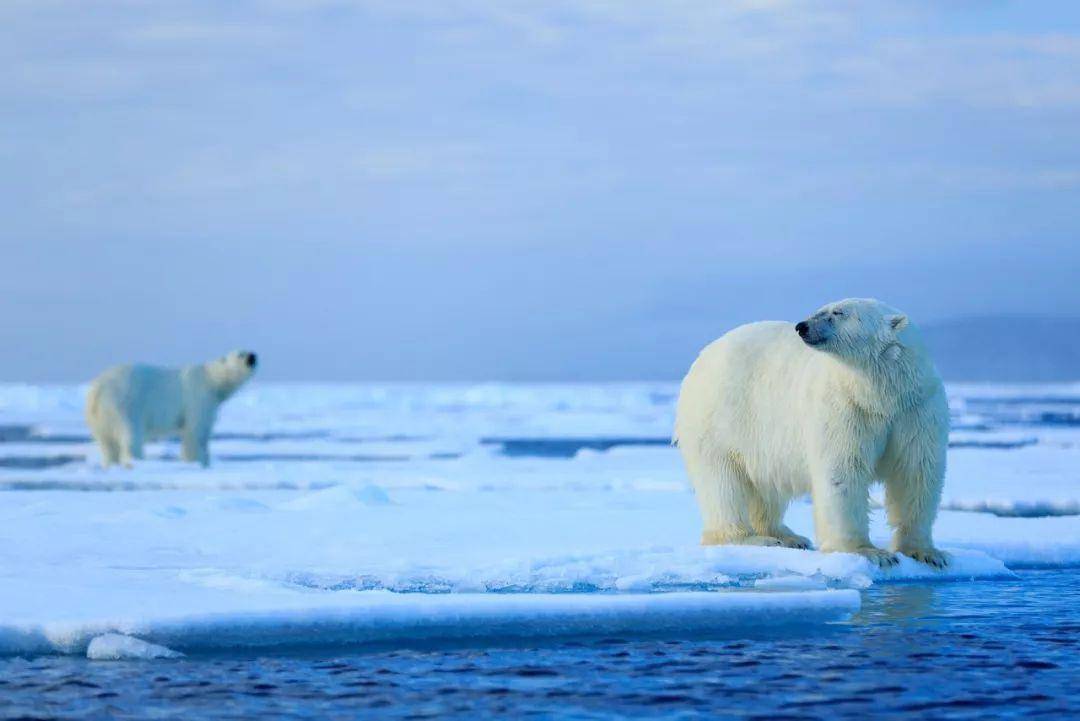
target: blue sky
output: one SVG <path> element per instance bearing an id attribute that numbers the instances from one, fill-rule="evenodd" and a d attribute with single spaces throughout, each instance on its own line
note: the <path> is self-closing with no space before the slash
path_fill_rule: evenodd
<path id="1" fill-rule="evenodd" d="M 80 380 L 120 360 L 187 363 L 242 345 L 261 351 L 265 378 L 320 380 L 521 380 L 675 378 L 704 343 L 737 323 L 764 318 L 799 318 L 828 300 L 853 295 L 880 296 L 923 322 L 986 312 L 1080 316 L 1080 5 L 1064 2 L 666 2 L 469 0 L 407 3 L 389 1 L 66 2 L 10 0 L 0 6 L 0 337 L 0 380 Z"/>

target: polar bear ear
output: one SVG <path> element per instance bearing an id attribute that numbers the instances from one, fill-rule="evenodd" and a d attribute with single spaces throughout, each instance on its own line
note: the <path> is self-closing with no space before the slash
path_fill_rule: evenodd
<path id="1" fill-rule="evenodd" d="M 907 327 L 909 322 L 907 316 L 901 313 L 888 316 L 887 320 L 893 331 L 900 331 Z"/>

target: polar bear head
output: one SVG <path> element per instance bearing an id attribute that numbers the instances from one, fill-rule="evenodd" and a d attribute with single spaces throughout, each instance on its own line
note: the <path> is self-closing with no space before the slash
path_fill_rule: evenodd
<path id="1" fill-rule="evenodd" d="M 256 369 L 258 361 L 256 353 L 249 351 L 235 350 L 220 358 L 207 362 L 204 366 L 207 379 L 214 390 L 221 399 L 225 399 L 231 395 L 245 382 L 251 377 Z"/>
<path id="2" fill-rule="evenodd" d="M 906 348 L 914 346 L 917 341 L 911 330 L 907 315 L 875 299 L 846 299 L 826 305 L 805 320 L 796 324 L 795 329 L 805 344 L 816 350 L 832 354 L 857 365 L 875 365 L 901 358 Z"/>

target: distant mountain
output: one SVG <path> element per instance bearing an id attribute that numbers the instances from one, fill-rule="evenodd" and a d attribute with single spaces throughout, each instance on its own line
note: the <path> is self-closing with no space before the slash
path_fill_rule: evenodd
<path id="1" fill-rule="evenodd" d="M 1080 380 L 1080 318 L 1063 318 L 1008 316 L 981 316 L 963 318 L 926 325 L 921 328 L 940 372 L 946 380 L 963 381 L 1067 381 Z"/>

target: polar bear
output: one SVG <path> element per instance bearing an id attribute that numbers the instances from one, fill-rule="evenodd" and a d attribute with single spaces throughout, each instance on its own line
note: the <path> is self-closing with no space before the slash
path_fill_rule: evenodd
<path id="1" fill-rule="evenodd" d="M 898 563 L 895 551 L 936 567 L 945 567 L 949 557 L 934 547 L 931 534 L 943 486 L 949 418 L 944 386 L 915 328 L 906 315 L 874 299 L 849 299 L 828 304 L 802 322 L 757 322 L 736 328 L 704 348 L 681 384 L 676 415 L 675 438 L 696 493 L 704 524 L 702 544 L 752 544 L 809 548 L 811 543 L 782 524 L 790 499 L 809 492 L 813 503 L 816 540 L 821 551 L 858 552 L 882 568 Z M 872 546 L 868 534 L 869 488 L 876 480 L 884 481 L 888 520 L 893 529 L 891 552 Z"/>
<path id="2" fill-rule="evenodd" d="M 250 378 L 257 366 L 257 354 L 247 351 L 234 351 L 223 357 L 206 363 L 178 368 L 165 368 L 141 364 L 116 366 L 107 370 L 92 381 L 87 398 L 86 419 L 94 438 L 100 447 L 104 466 L 120 463 L 130 467 L 132 460 L 143 458 L 143 441 L 179 435 L 182 441 L 182 456 L 185 461 L 196 461 L 205 467 L 209 464 L 208 442 L 219 406 Z"/>

